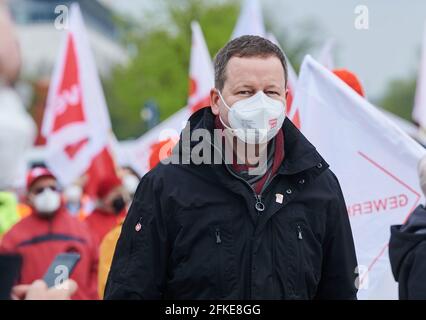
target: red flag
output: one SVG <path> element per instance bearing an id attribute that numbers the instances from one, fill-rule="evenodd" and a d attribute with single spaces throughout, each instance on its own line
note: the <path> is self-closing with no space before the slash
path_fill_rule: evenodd
<path id="1" fill-rule="evenodd" d="M 61 53 L 55 66 L 49 90 L 45 114 L 43 119 L 42 132 L 47 139 L 47 164 L 63 185 L 68 185 L 84 175 L 88 178 L 86 191 L 93 196 L 96 191 L 96 186 L 105 175 L 116 175 L 116 169 L 109 147 L 111 128 L 108 112 L 100 81 L 89 44 L 86 31 L 78 5 L 72 5 L 71 10 L 69 28 Z"/>
<path id="2" fill-rule="evenodd" d="M 74 42 L 72 34 L 69 34 L 67 41 L 66 61 L 60 85 L 57 92 L 58 104 L 55 109 L 55 115 L 53 127 L 53 132 L 57 132 L 64 127 L 74 122 L 85 122 L 82 103 L 80 83 Z"/>
<path id="3" fill-rule="evenodd" d="M 87 181 L 84 189 L 86 194 L 95 199 L 99 183 L 104 179 L 105 175 L 112 174 L 116 175 L 115 164 L 110 151 L 108 147 L 105 147 L 102 151 L 93 158 L 90 166 L 86 173 Z"/>

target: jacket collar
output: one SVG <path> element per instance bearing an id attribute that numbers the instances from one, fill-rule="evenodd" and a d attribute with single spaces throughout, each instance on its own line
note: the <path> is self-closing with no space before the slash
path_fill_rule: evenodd
<path id="1" fill-rule="evenodd" d="M 285 138 L 284 148 L 286 157 L 278 171 L 282 174 L 291 175 L 299 173 L 314 167 L 328 167 L 328 165 L 316 149 L 288 118 L 286 118 L 282 127 Z"/>

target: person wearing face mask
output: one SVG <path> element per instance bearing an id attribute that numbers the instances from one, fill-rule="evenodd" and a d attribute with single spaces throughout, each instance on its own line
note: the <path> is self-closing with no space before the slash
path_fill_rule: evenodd
<path id="1" fill-rule="evenodd" d="M 210 93 L 210 107 L 203 108 L 192 115 L 169 159 L 160 163 L 143 177 L 136 192 L 117 244 L 105 291 L 105 299 L 356 299 L 357 290 L 355 286 L 357 262 L 348 214 L 339 182 L 321 155 L 285 115 L 287 67 L 283 52 L 271 42 L 258 36 L 243 36 L 230 41 L 215 57 L 215 86 Z"/>
<path id="2" fill-rule="evenodd" d="M 141 178 L 140 177 L 136 171 L 132 168 L 128 166 L 126 166 L 121 168 L 122 174 L 123 185 L 128 193 L 131 199 L 133 199 L 133 197 L 139 184 Z"/>
<path id="3" fill-rule="evenodd" d="M 67 187 L 64 191 L 64 195 L 67 209 L 70 213 L 71 215 L 76 216 L 80 216 L 80 212 L 82 208 L 81 203 L 83 195 L 82 187 L 77 184 L 71 184 L 71 185 Z"/>
<path id="4" fill-rule="evenodd" d="M 111 175 L 100 181 L 97 191 L 98 204 L 96 208 L 85 220 L 90 229 L 92 234 L 96 240 L 97 245 L 99 246 L 104 236 L 112 229 L 121 223 L 125 218 L 127 211 L 126 207 L 129 200 L 129 196 L 124 188 L 121 180 L 115 175 Z"/>
<path id="5" fill-rule="evenodd" d="M 32 211 L 30 215 L 22 219 L 5 234 L 0 244 L 0 253 L 6 253 L 21 254 L 23 262 L 18 285 L 25 285 L 32 284 L 35 280 L 42 279 L 52 261 L 59 253 L 76 252 L 80 254 L 81 258 L 73 272 L 70 278 L 77 283 L 78 289 L 72 297 L 74 299 L 98 299 L 97 287 L 98 252 L 95 242 L 86 225 L 70 215 L 65 208 L 58 182 L 55 177 L 48 169 L 41 167 L 30 169 L 27 178 L 27 192 L 26 199 Z"/>

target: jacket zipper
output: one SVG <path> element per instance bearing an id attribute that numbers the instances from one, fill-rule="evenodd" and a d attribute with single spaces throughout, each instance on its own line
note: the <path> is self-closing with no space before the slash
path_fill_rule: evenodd
<path id="1" fill-rule="evenodd" d="M 231 175 L 240 180 L 246 185 L 247 185 L 252 192 L 254 196 L 256 201 L 255 206 L 255 208 L 259 216 L 265 209 L 265 205 L 262 200 L 262 196 L 264 190 L 258 195 L 251 185 L 246 181 L 242 178 L 237 175 L 229 169 L 227 165 L 225 163 L 225 166 L 227 170 Z M 269 185 L 271 184 L 273 180 L 277 175 L 276 173 L 271 179 L 268 184 Z M 211 145 L 218 150 L 219 152 L 223 152 L 222 151 L 218 149 L 214 144 Z"/>
<path id="2" fill-rule="evenodd" d="M 301 228 L 299 224 L 297 226 L 298 239 L 301 240 L 303 240 L 303 236 Z"/>
<path id="3" fill-rule="evenodd" d="M 219 277 L 218 282 L 219 289 L 218 287 L 219 294 L 219 298 L 220 300 L 223 296 L 223 278 L 221 269 L 222 267 L 222 256 L 221 251 L 223 250 L 219 247 L 222 243 L 221 235 L 219 227 L 216 227 L 215 232 L 216 244 L 218 247 L 218 273 Z"/>
<path id="4" fill-rule="evenodd" d="M 220 235 L 220 229 L 218 228 L 216 228 L 216 233 L 215 231 L 216 239 L 216 244 L 221 244 L 222 242 Z"/>
<path id="5" fill-rule="evenodd" d="M 302 245 L 301 241 L 303 240 L 303 234 L 302 229 L 300 224 L 296 224 L 297 244 L 298 255 L 297 264 L 298 262 L 297 269 L 297 275 L 296 279 L 297 283 L 295 283 L 294 294 L 299 298 L 301 284 L 302 278 L 301 280 L 302 273 L 301 271 L 303 267 L 302 264 Z"/>
<path id="6" fill-rule="evenodd" d="M 225 166 L 230 174 L 241 181 L 246 185 L 249 187 L 253 194 L 256 201 L 255 206 L 257 212 L 259 216 L 265 209 L 266 208 L 264 203 L 262 200 L 262 196 L 263 192 L 262 192 L 259 194 L 256 193 L 256 192 L 250 184 L 245 180 L 237 175 L 225 165 Z M 277 175 L 276 173 L 271 179 L 268 184 L 269 185 L 271 184 L 274 179 Z M 266 189 L 262 191 L 264 191 L 267 189 L 265 188 Z"/>

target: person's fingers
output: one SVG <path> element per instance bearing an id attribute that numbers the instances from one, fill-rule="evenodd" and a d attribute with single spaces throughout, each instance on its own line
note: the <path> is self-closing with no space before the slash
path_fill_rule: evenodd
<path id="1" fill-rule="evenodd" d="M 39 289 L 40 290 L 44 290 L 48 289 L 48 287 L 45 281 L 41 280 L 37 280 L 32 283 L 31 288 Z"/>
<path id="2" fill-rule="evenodd" d="M 66 292 L 70 297 L 77 291 L 78 287 L 77 283 L 73 280 L 71 279 L 66 279 L 62 285 Z"/>
<path id="3" fill-rule="evenodd" d="M 14 300 L 20 300 L 24 299 L 27 293 L 30 286 L 31 285 L 17 285 L 12 288 L 11 298 Z"/>
<path id="4" fill-rule="evenodd" d="M 69 279 L 67 280 L 66 280 L 61 284 L 55 287 L 50 288 L 47 294 L 47 299 L 52 300 L 67 300 L 71 299 L 72 295 L 77 291 L 78 287 L 77 283 L 73 280 Z"/>
<path id="5" fill-rule="evenodd" d="M 35 280 L 30 286 L 25 297 L 25 300 L 43 300 L 45 299 L 46 293 L 48 288 L 46 283 L 42 280 Z"/>
<path id="6" fill-rule="evenodd" d="M 67 281 L 69 281 L 69 285 L 70 287 L 69 292 L 71 297 L 78 289 L 78 286 L 76 282 L 74 280 L 70 279 Z"/>

